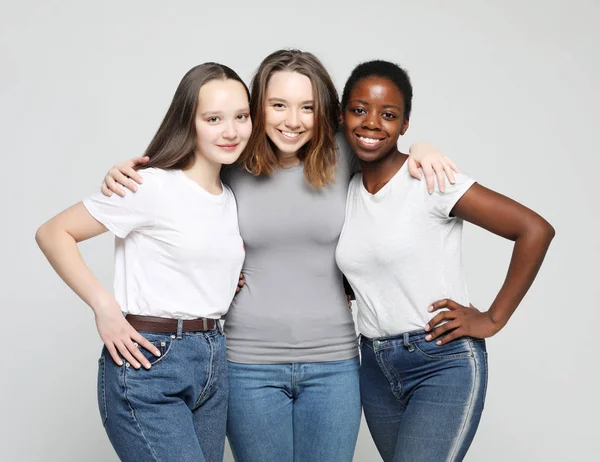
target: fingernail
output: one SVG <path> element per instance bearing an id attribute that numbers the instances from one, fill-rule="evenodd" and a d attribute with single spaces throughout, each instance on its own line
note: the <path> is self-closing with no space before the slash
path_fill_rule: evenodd
<path id="1" fill-rule="evenodd" d="M 428 312 L 432 312 L 433 310 L 433 306 L 429 306 L 427 309 Z"/>
<path id="2" fill-rule="evenodd" d="M 157 350 L 154 352 L 155 356 L 160 357 L 161 355 L 160 351 Z"/>
<path id="3" fill-rule="evenodd" d="M 438 346 L 441 345 L 441 341 L 439 339 L 436 343 Z"/>
<path id="4" fill-rule="evenodd" d="M 134 367 L 137 369 L 138 369 L 142 366 L 138 363 L 137 363 L 133 365 L 135 366 Z"/>
<path id="5" fill-rule="evenodd" d="M 430 326 L 428 323 L 425 327 L 425 330 L 428 331 L 429 331 L 430 327 Z"/>
<path id="6" fill-rule="evenodd" d="M 133 191 L 136 192 L 137 190 L 137 188 L 134 184 L 133 189 Z"/>
<path id="7" fill-rule="evenodd" d="M 150 367 L 152 366 L 148 363 L 149 364 L 145 364 L 145 368 L 148 369 L 152 368 Z"/>
<path id="8" fill-rule="evenodd" d="M 427 340 L 431 340 L 432 336 L 433 335 L 428 335 L 424 338 Z"/>
<path id="9" fill-rule="evenodd" d="M 123 362 L 121 361 L 120 360 L 117 364 L 119 365 L 117 366 L 123 366 Z"/>

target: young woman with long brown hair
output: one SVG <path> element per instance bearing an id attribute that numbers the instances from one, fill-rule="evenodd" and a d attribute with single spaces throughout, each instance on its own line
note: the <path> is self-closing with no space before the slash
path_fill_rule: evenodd
<path id="1" fill-rule="evenodd" d="M 232 187 L 238 202 L 240 231 L 246 246 L 245 287 L 234 299 L 225 324 L 229 365 L 230 393 L 228 437 L 236 460 L 256 462 L 311 461 L 352 461 L 361 415 L 358 372 L 359 364 L 355 330 L 334 253 L 343 223 L 348 180 L 358 166 L 340 134 L 336 135 L 340 114 L 337 92 L 325 68 L 313 54 L 295 50 L 279 50 L 266 57 L 258 68 L 251 85 L 251 112 L 254 130 L 238 167 L 225 170 L 223 180 Z M 120 191 L 114 180 L 133 187 L 125 175 L 137 179 L 132 166 L 142 159 L 134 159 L 110 170 L 102 190 Z"/>
<path id="2" fill-rule="evenodd" d="M 251 130 L 248 89 L 233 69 L 219 64 L 207 63 L 194 67 L 183 77 L 161 125 L 146 151 L 149 161 L 139 173 L 145 184 L 136 194 L 108 197 L 99 192 L 57 215 L 39 228 L 35 239 L 58 274 L 94 311 L 98 331 L 105 345 L 99 362 L 98 383 L 98 402 L 104 427 L 120 459 L 126 461 L 221 461 L 223 457 L 228 397 L 228 383 L 225 342 L 218 319 L 227 312 L 235 291 L 244 256 L 243 243 L 239 233 L 235 199 L 230 189 L 222 184 L 219 176 L 222 165 L 235 162 L 247 143 Z M 99 283 L 81 258 L 77 244 L 107 231 L 116 234 L 114 296 Z"/>

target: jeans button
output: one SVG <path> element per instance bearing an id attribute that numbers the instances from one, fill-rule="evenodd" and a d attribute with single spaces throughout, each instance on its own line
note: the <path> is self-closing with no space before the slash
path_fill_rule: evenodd
<path id="1" fill-rule="evenodd" d="M 375 348 L 379 348 L 380 344 L 380 341 L 378 340 L 374 340 L 373 343 L 373 347 Z"/>

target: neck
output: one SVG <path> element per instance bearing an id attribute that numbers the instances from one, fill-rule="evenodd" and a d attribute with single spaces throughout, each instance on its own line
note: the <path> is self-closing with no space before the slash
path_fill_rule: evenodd
<path id="1" fill-rule="evenodd" d="M 223 164 L 211 162 L 205 157 L 196 153 L 194 163 L 189 168 L 185 170 L 185 174 L 205 190 L 212 194 L 220 194 L 222 191 L 222 185 L 220 179 L 220 173 L 222 165 Z"/>
<path id="2" fill-rule="evenodd" d="M 284 153 L 278 150 L 277 149 L 276 154 L 278 161 L 283 168 L 288 168 L 299 164 L 300 160 L 298 156 L 298 152 L 292 153 Z"/>
<path id="3" fill-rule="evenodd" d="M 378 161 L 370 162 L 358 161 L 360 162 L 363 178 L 363 183 L 368 192 L 372 194 L 376 193 L 387 184 L 392 177 L 398 172 L 408 157 L 408 155 L 400 153 L 398 149 Z"/>

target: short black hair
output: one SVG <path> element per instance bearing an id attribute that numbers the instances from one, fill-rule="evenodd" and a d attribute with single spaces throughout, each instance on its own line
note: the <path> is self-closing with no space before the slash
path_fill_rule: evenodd
<path id="1" fill-rule="evenodd" d="M 404 101 L 404 116 L 407 121 L 409 119 L 412 106 L 413 89 L 407 72 L 402 68 L 394 63 L 382 60 L 375 60 L 364 62 L 355 67 L 345 84 L 342 96 L 341 108 L 344 112 L 348 103 L 349 95 L 353 88 L 362 80 L 369 77 L 378 77 L 388 79 L 397 86 L 398 90 L 402 93 Z"/>

